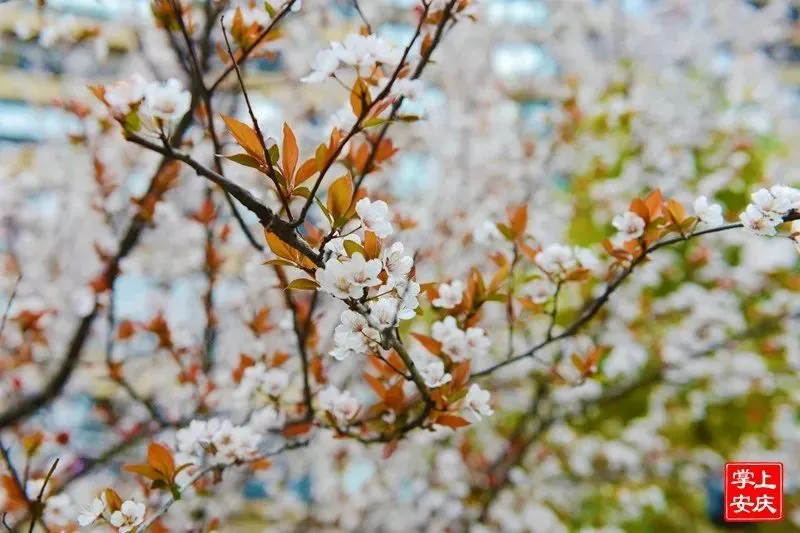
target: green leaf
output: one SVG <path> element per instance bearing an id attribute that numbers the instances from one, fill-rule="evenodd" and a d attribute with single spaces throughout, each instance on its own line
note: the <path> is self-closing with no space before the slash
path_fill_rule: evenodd
<path id="1" fill-rule="evenodd" d="M 293 194 L 295 196 L 300 196 L 306 199 L 310 198 L 311 192 L 307 187 L 300 187 L 296 189 L 294 189 Z"/>
<path id="2" fill-rule="evenodd" d="M 362 125 L 364 129 L 384 124 L 389 121 L 385 118 L 377 117 L 373 117 L 364 121 Z"/>
<path id="3" fill-rule="evenodd" d="M 274 18 L 276 16 L 277 12 L 274 7 L 270 4 L 269 0 L 265 0 L 264 5 L 265 10 L 267 11 L 270 17 L 270 18 Z"/>
<path id="4" fill-rule="evenodd" d="M 286 290 L 316 290 L 319 288 L 318 284 L 314 281 L 310 279 L 302 278 L 298 278 L 289 283 Z"/>
<path id="5" fill-rule="evenodd" d="M 499 222 L 496 226 L 501 233 L 507 240 L 512 241 L 514 240 L 514 236 L 512 231 L 511 228 L 504 224 L 500 223 Z"/>
<path id="6" fill-rule="evenodd" d="M 248 154 L 244 153 L 232 155 L 220 155 L 218 156 L 232 161 L 241 165 L 260 170 L 262 168 L 258 160 L 252 156 Z"/>
<path id="7" fill-rule="evenodd" d="M 420 117 L 416 115 L 404 115 L 399 117 L 398 117 L 401 121 L 409 123 L 412 123 L 420 120 L 421 117 Z"/>
<path id="8" fill-rule="evenodd" d="M 278 144 L 274 145 L 268 150 L 270 162 L 274 165 L 278 163 L 279 157 L 279 149 L 277 145 Z"/>
<path id="9" fill-rule="evenodd" d="M 344 248 L 348 255 L 348 256 L 352 257 L 355 253 L 359 253 L 366 258 L 366 253 L 362 245 L 354 241 L 345 239 L 343 243 Z"/>
<path id="10" fill-rule="evenodd" d="M 285 259 L 275 258 L 263 262 L 262 264 L 265 265 L 272 265 L 291 266 L 295 266 L 295 264 Z"/>
<path id="11" fill-rule="evenodd" d="M 319 198 L 315 197 L 314 199 L 326 217 L 329 222 L 329 223 L 333 225 L 333 218 L 327 208 L 324 204 Z"/>
<path id="12" fill-rule="evenodd" d="M 125 115 L 124 127 L 126 130 L 135 133 L 139 131 L 141 127 L 141 121 L 139 117 L 137 112 L 133 111 Z"/>

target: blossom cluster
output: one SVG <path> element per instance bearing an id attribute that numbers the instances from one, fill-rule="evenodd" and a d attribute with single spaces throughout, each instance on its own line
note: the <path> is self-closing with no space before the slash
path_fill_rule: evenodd
<path id="1" fill-rule="evenodd" d="M 130 115 L 140 113 L 150 127 L 161 129 L 166 125 L 183 117 L 189 109 L 191 96 L 178 79 L 171 78 L 162 83 L 157 81 L 147 82 L 141 75 L 135 74 L 128 79 L 121 80 L 99 88 L 99 93 L 113 115 L 121 120 L 130 124 Z"/>
<path id="2" fill-rule="evenodd" d="M 353 68 L 367 76 L 376 65 L 384 65 L 393 66 L 399 64 L 402 58 L 402 52 L 378 36 L 370 34 L 366 36 L 350 34 L 341 42 L 332 42 L 330 48 L 318 52 L 312 64 L 312 72 L 301 80 L 306 83 L 318 83 L 336 75 L 337 71 L 344 66 Z"/>
<path id="3" fill-rule="evenodd" d="M 176 434 L 176 445 L 178 451 L 185 454 L 198 464 L 225 465 L 252 460 L 257 456 L 260 437 L 248 426 L 235 426 L 230 421 L 213 418 L 208 420 L 192 420 L 188 427 L 180 429 Z"/>
<path id="4" fill-rule="evenodd" d="M 80 511 L 77 519 L 79 526 L 86 527 L 93 525 L 101 520 L 106 522 L 117 529 L 118 533 L 128 533 L 136 530 L 144 521 L 146 510 L 146 506 L 133 500 L 127 500 L 120 503 L 118 508 L 114 508 L 104 492 L 98 497 L 94 498 L 90 504 Z"/>
<path id="5" fill-rule="evenodd" d="M 751 202 L 740 216 L 740 220 L 747 231 L 756 235 L 767 236 L 774 236 L 778 233 L 776 227 L 783 223 L 786 217 L 800 208 L 800 190 L 783 185 L 776 185 L 768 189 L 760 189 L 751 195 Z"/>

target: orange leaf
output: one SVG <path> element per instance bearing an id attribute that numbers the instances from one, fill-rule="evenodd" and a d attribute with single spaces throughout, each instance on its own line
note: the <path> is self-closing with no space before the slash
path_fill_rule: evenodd
<path id="1" fill-rule="evenodd" d="M 515 238 L 521 237 L 524 233 L 527 227 L 528 217 L 527 204 L 523 204 L 521 205 L 507 209 L 507 215 L 511 229 Z"/>
<path id="2" fill-rule="evenodd" d="M 461 417 L 447 414 L 443 414 L 437 418 L 436 423 L 442 425 L 455 429 L 463 427 L 470 425 L 469 421 Z"/>
<path id="3" fill-rule="evenodd" d="M 312 158 L 307 160 L 302 164 L 298 170 L 293 183 L 296 186 L 301 184 L 307 180 L 317 172 L 318 168 L 317 162 L 315 158 Z"/>
<path id="4" fill-rule="evenodd" d="M 282 148 L 282 162 L 283 172 L 287 182 L 293 185 L 295 184 L 294 178 L 294 174 L 299 154 L 297 140 L 291 128 L 284 122 L 283 131 L 284 136 Z"/>
<path id="5" fill-rule="evenodd" d="M 666 211 L 672 223 L 677 224 L 681 224 L 686 216 L 684 208 L 682 204 L 678 202 L 673 199 L 669 199 L 666 204 Z"/>
<path id="6" fill-rule="evenodd" d="M 123 468 L 124 471 L 140 475 L 146 478 L 150 479 L 154 481 L 160 480 L 164 480 L 164 475 L 153 467 L 148 464 L 135 464 L 133 465 L 125 465 Z"/>
<path id="7" fill-rule="evenodd" d="M 429 336 L 424 335 L 412 332 L 411 334 L 430 352 L 434 355 L 441 355 L 442 344 L 438 341 Z"/>
<path id="8" fill-rule="evenodd" d="M 471 362 L 469 359 L 458 364 L 451 372 L 452 378 L 452 382 L 455 388 L 459 389 L 465 385 L 469 377 L 471 368 Z"/>
<path id="9" fill-rule="evenodd" d="M 350 96 L 350 100 L 351 108 L 355 116 L 360 118 L 365 110 L 367 108 L 371 105 L 372 101 L 368 86 L 364 80 L 359 77 L 354 84 Z"/>
<path id="10" fill-rule="evenodd" d="M 256 471 L 261 470 L 265 470 L 269 469 L 272 465 L 271 461 L 267 458 L 262 458 L 251 463 L 251 468 Z"/>
<path id="11" fill-rule="evenodd" d="M 222 118 L 231 133 L 239 145 L 251 155 L 261 162 L 265 162 L 265 156 L 257 135 L 254 129 L 246 124 L 231 117 L 223 114 Z"/>
<path id="12" fill-rule="evenodd" d="M 366 255 L 365 259 L 369 260 L 370 259 L 378 258 L 380 255 L 381 248 L 379 239 L 375 233 L 371 231 L 364 231 L 364 243 L 363 247 L 365 251 Z"/>
<path id="13" fill-rule="evenodd" d="M 38 431 L 30 435 L 23 437 L 22 444 L 27 456 L 31 457 L 35 455 L 44 440 L 44 436 L 45 436 L 43 432 Z"/>
<path id="14" fill-rule="evenodd" d="M 646 223 L 650 221 L 650 214 L 649 209 L 645 203 L 641 199 L 635 198 L 631 203 L 629 209 L 631 211 L 643 219 Z"/>
<path id="15" fill-rule="evenodd" d="M 159 443 L 151 443 L 148 448 L 147 463 L 155 469 L 163 474 L 167 481 L 171 479 L 175 471 L 175 464 L 170 450 L 165 446 Z"/>
<path id="16" fill-rule="evenodd" d="M 135 333 L 135 327 L 133 323 L 129 320 L 124 320 L 119 323 L 116 338 L 120 340 L 125 340 L 131 338 Z"/>
<path id="17" fill-rule="evenodd" d="M 283 429 L 282 433 L 284 437 L 288 438 L 292 438 L 300 436 L 305 434 L 309 432 L 313 427 L 313 422 L 303 422 L 301 423 L 293 424 L 289 425 Z"/>
<path id="18" fill-rule="evenodd" d="M 291 261 L 293 260 L 292 248 L 286 244 L 275 234 L 271 232 L 265 231 L 265 237 L 270 250 L 279 257 Z"/>
<path id="19" fill-rule="evenodd" d="M 19 486 L 11 475 L 4 475 L 2 478 L 2 488 L 4 489 L 6 498 L 6 510 L 10 511 L 27 506 L 27 497 L 19 487 Z"/>
<path id="20" fill-rule="evenodd" d="M 663 196 L 661 190 L 657 188 L 649 194 L 645 201 L 649 214 L 649 219 L 645 219 L 651 221 L 658 217 L 661 213 L 661 209 L 663 202 Z"/>
<path id="21" fill-rule="evenodd" d="M 393 440 L 384 447 L 382 455 L 383 459 L 387 459 L 392 456 L 397 449 L 399 444 L 399 440 Z"/>
<path id="22" fill-rule="evenodd" d="M 334 220 L 335 221 L 345 216 L 350 206 L 353 193 L 353 186 L 352 181 L 349 175 L 344 175 L 333 182 L 329 188 L 327 194 L 327 208 Z"/>
<path id="23" fill-rule="evenodd" d="M 386 390 L 383 384 L 374 376 L 368 373 L 364 372 L 363 376 L 365 380 L 378 397 L 382 400 L 384 399 L 386 394 Z"/>
<path id="24" fill-rule="evenodd" d="M 106 488 L 103 493 L 108 507 L 111 511 L 115 511 L 120 509 L 122 505 L 122 500 L 120 496 L 111 488 Z"/>
<path id="25" fill-rule="evenodd" d="M 404 381 L 400 380 L 386 392 L 385 398 L 385 402 L 387 406 L 394 410 L 398 410 L 402 407 L 404 400 L 404 394 L 403 389 Z"/>

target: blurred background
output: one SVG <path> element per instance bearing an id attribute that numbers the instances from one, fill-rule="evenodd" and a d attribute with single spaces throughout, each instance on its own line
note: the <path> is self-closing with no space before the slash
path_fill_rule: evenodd
<path id="1" fill-rule="evenodd" d="M 91 84 L 109 83 L 124 74 L 129 52 L 136 49 L 139 36 L 132 21 L 149 15 L 149 0 L 47 0 L 47 11 L 60 13 L 59 26 L 42 25 L 42 13 L 35 2 L 0 0 L 0 145 L 36 144 L 66 138 L 80 126 L 78 120 L 55 104 Z M 558 64 L 537 39 L 536 29 L 549 23 L 546 2 L 535 0 L 485 0 L 485 12 L 489 22 L 499 28 L 513 25 L 515 39 L 499 43 L 491 53 L 491 68 L 497 78 L 511 80 L 521 76 L 549 76 L 558 72 Z M 280 102 L 291 87 L 282 82 L 286 65 L 278 53 L 274 59 L 250 62 L 248 84 L 257 116 L 280 115 Z M 800 88 L 800 9 L 796 6 L 786 9 L 786 19 L 796 26 L 792 37 L 764 51 L 782 64 L 781 78 L 785 84 Z M 385 12 L 377 33 L 394 42 L 405 43 L 413 30 L 406 14 L 416 0 L 368 0 L 379 3 Z M 124 296 L 136 292 L 144 281 L 124 275 L 120 280 L 117 314 L 121 317 L 134 318 L 147 315 L 147 301 Z M 722 484 L 715 472 L 710 471 L 706 483 L 709 520 L 722 528 L 747 530 L 747 526 L 726 526 L 722 519 Z M 407 152 L 396 166 L 394 183 L 408 183 L 419 179 L 426 169 L 414 152 Z M 633 16 L 655 4 L 659 0 L 604 0 L 616 2 L 621 16 Z M 83 413 L 93 408 L 88 404 L 52 413 L 64 425 L 78 424 L 86 418 Z M 59 31 L 91 34 L 99 24 L 104 28 L 103 33 L 70 46 L 59 39 Z M 354 25 L 358 25 L 358 14 L 349 0 L 329 0 L 342 17 L 352 17 Z M 542 103 L 523 94 L 518 97 L 515 111 L 525 116 Z M 705 0 L 746 3 L 754 10 L 761 9 L 760 0 Z M 760 526 L 759 530 L 790 530 L 793 526 L 785 523 L 773 526 Z M 300 495 L 307 493 L 306 480 L 300 479 L 296 488 Z M 84 438 L 91 447 L 91 428 L 85 428 Z M 340 39 L 345 35 L 333 33 L 327 36 L 331 40 Z M 257 487 L 253 487 L 253 498 L 262 497 Z"/>

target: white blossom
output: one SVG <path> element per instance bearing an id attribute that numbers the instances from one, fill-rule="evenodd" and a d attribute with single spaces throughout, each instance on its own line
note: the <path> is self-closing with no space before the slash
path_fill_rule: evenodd
<path id="1" fill-rule="evenodd" d="M 183 89 L 182 84 L 177 79 L 171 78 L 164 83 L 152 82 L 145 87 L 144 94 L 144 99 L 141 110 L 145 115 L 152 119 L 159 119 L 165 121 L 169 121 L 179 119 L 189 110 L 191 97 L 189 91 Z"/>
<path id="2" fill-rule="evenodd" d="M 356 204 L 356 212 L 360 218 L 364 227 L 374 232 L 379 238 L 383 238 L 387 237 L 393 233 L 393 229 L 391 223 L 388 219 L 389 212 L 388 205 L 382 200 L 372 202 L 367 198 L 362 198 Z"/>
<path id="3" fill-rule="evenodd" d="M 445 367 L 443 362 L 439 360 L 432 360 L 426 365 L 419 369 L 426 386 L 430 388 L 437 388 L 452 381 L 452 376 L 445 371 Z"/>
<path id="4" fill-rule="evenodd" d="M 102 516 L 106 509 L 106 505 L 103 497 L 98 497 L 93 499 L 91 503 L 80 511 L 77 518 L 78 523 L 82 528 L 93 524 L 96 520 Z"/>
<path id="5" fill-rule="evenodd" d="M 638 238 L 643 234 L 645 226 L 645 222 L 638 214 L 628 211 L 621 215 L 615 216 L 612 221 L 613 226 L 619 231 L 619 237 L 623 242 Z"/>
<path id="6" fill-rule="evenodd" d="M 328 386 L 319 393 L 318 398 L 323 409 L 331 413 L 338 422 L 346 422 L 352 419 L 357 415 L 360 408 L 359 402 L 352 395 L 349 391 L 342 391 L 332 386 Z"/>
<path id="7" fill-rule="evenodd" d="M 535 256 L 535 263 L 546 272 L 550 274 L 562 274 L 574 267 L 576 263 L 575 257 L 572 249 L 566 246 L 559 244 L 550 244 Z"/>
<path id="8" fill-rule="evenodd" d="M 464 401 L 464 407 L 479 421 L 484 416 L 490 416 L 494 414 L 494 412 L 489 403 L 491 395 L 489 391 L 483 389 L 477 384 L 473 383 L 470 387 Z"/>
<path id="9" fill-rule="evenodd" d="M 716 227 L 722 225 L 724 221 L 722 215 L 722 206 L 718 204 L 709 204 L 708 199 L 704 196 L 699 196 L 694 202 L 694 210 L 695 214 L 700 221 L 710 227 Z"/>
<path id="10" fill-rule="evenodd" d="M 529 296 L 534 303 L 539 304 L 547 302 L 556 294 L 557 286 L 549 280 L 545 278 L 540 278 L 532 281 L 525 288 L 525 294 Z"/>
<path id="11" fill-rule="evenodd" d="M 113 112 L 123 115 L 127 114 L 133 106 L 141 102 L 145 95 L 145 91 L 147 86 L 147 82 L 140 74 L 134 74 L 129 79 L 117 81 L 104 87 L 104 98 Z"/>
<path id="12" fill-rule="evenodd" d="M 463 298 L 464 285 L 460 280 L 455 280 L 448 284 L 446 283 L 438 285 L 438 297 L 431 302 L 434 306 L 446 309 L 451 309 L 459 305 Z"/>
<path id="13" fill-rule="evenodd" d="M 119 533 L 127 533 L 134 530 L 139 525 L 143 523 L 146 509 L 145 505 L 131 500 L 125 500 L 122 504 L 120 509 L 112 513 L 109 519 L 109 523 L 118 529 Z"/>

